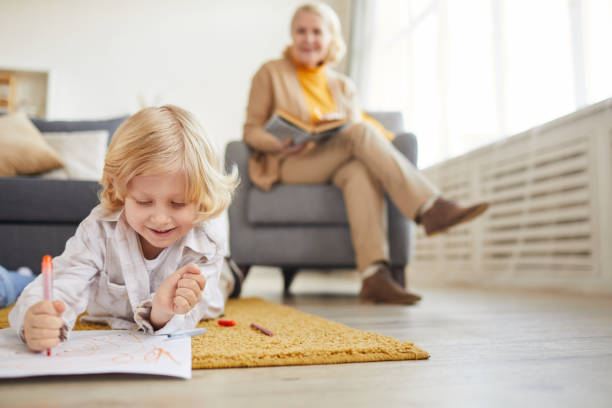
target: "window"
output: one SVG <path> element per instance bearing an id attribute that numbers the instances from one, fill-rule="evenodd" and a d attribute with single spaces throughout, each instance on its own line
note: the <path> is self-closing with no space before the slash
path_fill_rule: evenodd
<path id="1" fill-rule="evenodd" d="M 607 43 L 612 36 L 612 0 L 388 0 L 384 1 L 356 0 L 355 5 L 351 73 L 359 88 L 364 110 L 402 110 L 407 128 L 418 136 L 419 144 L 419 164 L 424 167 L 503 137 L 517 133 L 612 96 L 612 54 Z"/>

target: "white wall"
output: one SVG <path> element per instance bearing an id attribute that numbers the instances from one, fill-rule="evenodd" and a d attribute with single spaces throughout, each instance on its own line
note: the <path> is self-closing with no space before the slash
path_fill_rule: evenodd
<path id="1" fill-rule="evenodd" d="M 0 68 L 49 71 L 47 117 L 51 119 L 81 119 L 104 118 L 133 113 L 144 104 L 173 103 L 194 112 L 221 150 L 228 141 L 240 138 L 250 81 L 257 68 L 266 60 L 278 57 L 289 42 L 289 19 L 301 0 L 232 1 L 160 0 L 0 0 Z M 336 0 L 327 2 L 338 11 L 347 33 L 351 0 Z"/>

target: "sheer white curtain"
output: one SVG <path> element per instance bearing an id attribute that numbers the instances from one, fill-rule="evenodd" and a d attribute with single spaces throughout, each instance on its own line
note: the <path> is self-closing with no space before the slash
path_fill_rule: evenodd
<path id="1" fill-rule="evenodd" d="M 419 138 L 419 163 L 424 167 L 505 136 L 513 134 L 571 112 L 582 106 L 612 97 L 612 0 L 355 0 L 350 71 L 360 91 L 364 109 L 403 110 L 407 128 Z"/>

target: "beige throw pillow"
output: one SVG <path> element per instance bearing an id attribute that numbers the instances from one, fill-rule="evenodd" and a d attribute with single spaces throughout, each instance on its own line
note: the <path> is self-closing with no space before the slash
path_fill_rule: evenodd
<path id="1" fill-rule="evenodd" d="M 24 113 L 18 113 L 0 116 L 0 176 L 13 176 L 21 174 L 35 174 L 63 166 L 63 163 L 58 155 L 43 138 L 41 134 Z"/>

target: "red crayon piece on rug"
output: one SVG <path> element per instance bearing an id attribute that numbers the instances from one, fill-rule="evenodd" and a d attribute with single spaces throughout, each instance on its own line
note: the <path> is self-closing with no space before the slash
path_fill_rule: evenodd
<path id="1" fill-rule="evenodd" d="M 52 257 L 49 255 L 45 255 L 43 258 L 41 267 L 42 271 L 44 287 L 44 296 L 45 300 L 53 301 L 53 278 L 52 276 L 53 272 L 53 268 Z M 46 352 L 47 356 L 50 356 L 51 351 L 49 347 Z"/>
<path id="2" fill-rule="evenodd" d="M 228 327 L 235 326 L 236 322 L 234 320 L 226 319 L 219 319 L 218 322 L 219 325 Z"/>

